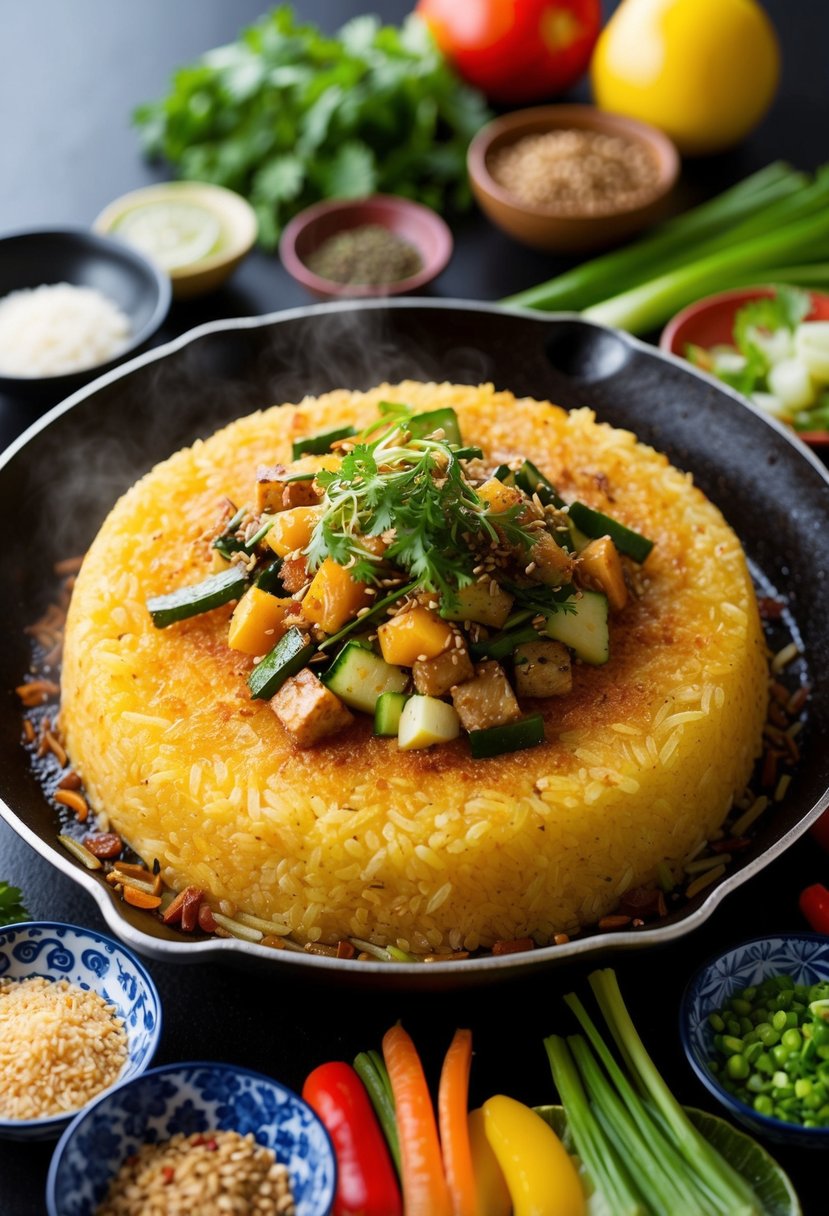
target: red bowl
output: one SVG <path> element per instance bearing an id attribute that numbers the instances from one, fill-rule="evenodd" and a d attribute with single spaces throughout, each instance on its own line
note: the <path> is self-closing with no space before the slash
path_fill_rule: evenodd
<path id="1" fill-rule="evenodd" d="M 774 286 L 759 286 L 720 293 L 698 301 L 682 310 L 670 321 L 661 334 L 659 345 L 661 350 L 682 357 L 689 343 L 705 348 L 732 343 L 735 313 L 745 304 L 755 299 L 774 297 Z M 806 320 L 829 320 L 829 296 L 818 292 L 809 292 L 812 306 Z M 799 437 L 812 446 L 829 446 L 829 431 L 798 432 Z"/>
<path id="2" fill-rule="evenodd" d="M 444 220 L 430 208 L 402 197 L 378 194 L 361 199 L 344 199 L 324 201 L 306 208 L 291 220 L 283 232 L 279 248 L 282 263 L 293 278 L 318 297 L 323 299 L 381 297 L 414 293 L 433 280 L 446 267 L 453 249 L 452 235 Z M 340 232 L 367 224 L 379 224 L 408 241 L 419 251 L 423 265 L 417 274 L 386 284 L 343 284 L 318 276 L 307 267 L 307 259 L 330 237 Z"/>

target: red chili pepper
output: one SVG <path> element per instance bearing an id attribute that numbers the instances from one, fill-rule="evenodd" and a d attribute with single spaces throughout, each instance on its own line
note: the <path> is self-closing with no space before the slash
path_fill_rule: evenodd
<path id="1" fill-rule="evenodd" d="M 800 910 L 811 926 L 816 932 L 829 936 L 829 890 L 821 884 L 813 884 L 802 891 L 799 902 Z"/>
<path id="2" fill-rule="evenodd" d="M 331 1136 L 336 1154 L 338 1169 L 337 1189 L 332 1216 L 402 1216 L 401 1196 L 394 1168 L 381 1130 L 363 1083 L 351 1066 L 343 1062 L 329 1062 L 318 1067 L 310 1073 L 303 1087 L 302 1096 L 317 1113 Z"/>

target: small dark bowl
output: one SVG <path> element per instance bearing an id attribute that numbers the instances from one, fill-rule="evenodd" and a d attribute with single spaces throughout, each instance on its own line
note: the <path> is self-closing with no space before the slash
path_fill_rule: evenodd
<path id="1" fill-rule="evenodd" d="M 430 208 L 402 197 L 378 194 L 366 198 L 324 201 L 304 209 L 285 228 L 279 246 L 281 261 L 292 277 L 313 294 L 322 299 L 381 297 L 412 294 L 431 282 L 447 265 L 453 249 L 452 235 L 444 220 Z M 375 284 L 355 284 L 341 283 L 319 276 L 308 268 L 307 259 L 329 238 L 341 232 L 368 224 L 381 225 L 413 245 L 421 255 L 422 267 L 415 275 L 389 283 Z"/>
<path id="2" fill-rule="evenodd" d="M 122 362 L 142 347 L 163 323 L 170 305 L 171 289 L 169 277 L 141 254 L 120 241 L 77 228 L 20 232 L 0 239 L 0 298 L 16 290 L 64 282 L 74 285 L 95 288 L 114 302 L 130 318 L 131 335 L 126 345 L 114 358 L 78 371 L 44 377 L 20 377 L 0 374 L 0 391 L 11 396 L 57 400 Z"/>

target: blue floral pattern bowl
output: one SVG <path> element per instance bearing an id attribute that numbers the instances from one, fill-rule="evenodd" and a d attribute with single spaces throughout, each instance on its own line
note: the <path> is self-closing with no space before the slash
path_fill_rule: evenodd
<path id="1" fill-rule="evenodd" d="M 336 1181 L 336 1160 L 328 1133 L 312 1109 L 293 1092 L 267 1076 L 227 1064 L 212 1062 L 192 1062 L 155 1068 L 109 1091 L 77 1116 L 56 1147 L 47 1182 L 47 1207 L 49 1216 L 89 1216 L 104 1197 L 110 1181 L 125 1160 L 144 1144 L 165 1141 L 174 1135 L 223 1130 L 252 1133 L 257 1142 L 274 1150 L 278 1161 L 288 1167 L 297 1216 L 327 1216 L 333 1205 Z"/>
<path id="2" fill-rule="evenodd" d="M 151 976 L 135 955 L 123 945 L 95 931 L 69 924 L 31 921 L 0 929 L 0 980 L 40 977 L 55 981 L 64 979 L 86 990 L 94 990 L 116 1008 L 118 1016 L 124 1019 L 129 1056 L 117 1083 L 136 1076 L 149 1067 L 159 1042 L 162 1022 L 160 997 Z M 53 1140 L 58 1138 L 78 1112 L 30 1120 L 0 1120 L 0 1137 L 18 1140 Z"/>
<path id="3" fill-rule="evenodd" d="M 815 934 L 781 934 L 771 937 L 754 939 L 733 948 L 703 965 L 689 983 L 683 996 L 680 1013 L 680 1032 L 684 1050 L 691 1066 L 702 1083 L 735 1118 L 755 1133 L 782 1144 L 829 1149 L 829 1128 L 806 1128 L 762 1115 L 726 1091 L 707 1065 L 713 1054 L 713 1031 L 708 1022 L 709 1015 L 723 1006 L 738 989 L 757 985 L 772 975 L 789 974 L 796 983 L 812 984 L 829 980 L 829 938 Z"/>

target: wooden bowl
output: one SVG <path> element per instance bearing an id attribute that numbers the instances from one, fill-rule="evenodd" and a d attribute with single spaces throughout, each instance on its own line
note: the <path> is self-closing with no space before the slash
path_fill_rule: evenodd
<path id="1" fill-rule="evenodd" d="M 719 293 L 705 298 L 688 306 L 675 315 L 662 332 L 658 346 L 664 351 L 684 358 L 688 345 L 695 345 L 707 349 L 714 346 L 733 344 L 734 315 L 746 304 L 756 299 L 774 297 L 775 286 L 758 286 Z M 829 320 L 829 295 L 809 291 L 812 307 L 805 320 L 814 321 Z M 800 439 L 814 447 L 829 448 L 829 431 L 797 432 Z"/>
<path id="2" fill-rule="evenodd" d="M 482 209 L 491 221 L 521 243 L 544 251 L 568 254 L 582 253 L 617 243 L 662 218 L 667 212 L 667 200 L 678 175 L 680 164 L 678 153 L 672 142 L 657 129 L 637 121 L 601 111 L 591 105 L 552 105 L 515 111 L 495 119 L 480 130 L 469 146 L 467 164 L 472 190 Z M 491 176 L 490 167 L 495 153 L 526 136 L 568 129 L 584 130 L 622 137 L 647 146 L 657 164 L 657 176 L 650 194 L 643 202 L 602 215 L 581 215 L 562 212 L 554 207 L 524 204 Z"/>

